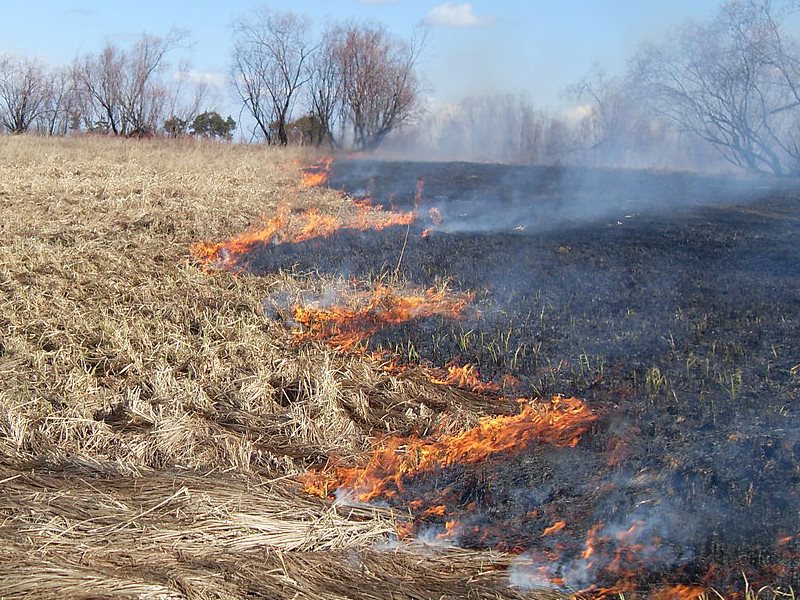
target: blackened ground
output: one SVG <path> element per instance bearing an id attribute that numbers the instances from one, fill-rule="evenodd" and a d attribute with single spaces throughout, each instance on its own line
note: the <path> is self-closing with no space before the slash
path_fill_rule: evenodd
<path id="1" fill-rule="evenodd" d="M 345 229 L 330 239 L 260 248 L 248 257 L 253 272 L 295 268 L 362 277 L 396 271 L 420 286 L 450 278 L 453 288 L 476 291 L 480 317 L 466 322 L 430 319 L 383 333 L 371 341 L 435 364 L 475 362 L 486 379 L 512 374 L 521 380 L 519 393 L 546 396 L 555 393 L 582 396 L 602 416 L 577 449 L 535 449 L 511 460 L 470 470 L 456 467 L 412 483 L 416 498 L 427 488 L 447 490 L 464 527 L 459 539 L 464 545 L 508 547 L 546 553 L 561 548 L 560 574 L 574 587 L 616 576 L 604 570 L 626 545 L 644 546 L 642 580 L 700 578 L 714 563 L 717 581 L 744 570 L 759 580 L 790 584 L 800 582 L 800 539 L 779 544 L 779 539 L 800 534 L 800 185 L 686 175 L 472 165 L 353 161 L 336 163 L 330 184 L 397 210 L 413 208 L 417 178 L 425 179 L 424 196 L 404 250 L 405 226 L 367 234 Z M 587 564 L 580 557 L 590 526 L 602 521 L 607 562 Z M 420 237 L 434 205 L 445 220 L 428 238 Z M 561 518 L 567 528 L 543 539 L 541 531 Z M 631 540 L 619 533 L 639 526 Z"/>

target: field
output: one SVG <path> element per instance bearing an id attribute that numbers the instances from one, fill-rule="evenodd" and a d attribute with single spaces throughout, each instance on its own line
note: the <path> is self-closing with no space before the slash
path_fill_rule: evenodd
<path id="1" fill-rule="evenodd" d="M 760 584 L 797 587 L 800 484 L 798 273 L 799 193 L 788 184 L 686 176 L 460 165 L 336 161 L 329 184 L 385 205 L 382 211 L 325 186 L 304 187 L 302 167 L 317 158 L 294 150 L 152 141 L 5 137 L 0 143 L 0 597 L 85 598 L 563 598 L 582 588 L 586 597 L 694 597 L 713 586 L 726 596 L 742 585 L 742 570 Z M 521 410 L 516 398 L 530 398 L 531 421 L 544 424 L 513 452 L 492 449 L 478 462 L 467 451 L 425 470 L 425 455 L 471 437 L 482 443 L 481 423 L 509 424 Z M 347 321 L 322 324 L 323 310 L 350 308 L 376 290 L 388 290 L 359 323 L 371 332 L 342 350 Z M 419 455 L 401 478 L 366 486 L 366 460 L 413 453 Z M 431 305 L 383 328 L 380 317 L 393 312 L 420 293 Z M 581 399 L 565 432 L 550 429 L 562 415 L 553 394 Z M 447 366 L 476 365 L 482 381 L 442 375 Z M 259 241 L 235 237 L 259 224 L 273 232 Z M 310 215 L 329 215 L 324 227 L 310 224 Z M 347 474 L 358 484 L 348 499 Z M 380 463 L 387 477 L 396 465 Z"/>

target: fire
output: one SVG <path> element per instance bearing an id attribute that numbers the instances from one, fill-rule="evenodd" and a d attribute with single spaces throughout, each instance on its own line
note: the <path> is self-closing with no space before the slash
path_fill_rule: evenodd
<path id="1" fill-rule="evenodd" d="M 800 533 L 797 534 L 785 536 L 778 539 L 777 544 L 779 546 L 784 546 L 790 543 L 795 540 L 800 540 Z"/>
<path id="2" fill-rule="evenodd" d="M 705 594 L 707 590 L 701 587 L 684 585 L 675 585 L 655 593 L 653 596 L 653 600 L 696 600 Z"/>
<path id="3" fill-rule="evenodd" d="M 333 158 L 325 158 L 310 166 L 304 168 L 302 173 L 301 186 L 303 188 L 317 187 L 327 183 L 333 163 Z"/>
<path id="4" fill-rule="evenodd" d="M 222 242 L 199 242 L 192 245 L 190 249 L 193 256 L 204 266 L 225 270 L 231 270 L 246 262 L 246 255 L 258 247 L 269 244 L 290 243 L 297 243 L 317 238 L 327 238 L 343 228 L 354 229 L 359 231 L 380 230 L 393 226 L 408 225 L 414 221 L 412 212 L 400 213 L 389 213 L 375 208 L 361 207 L 356 218 L 348 220 L 337 216 L 323 214 L 314 208 L 294 215 L 288 207 L 282 206 L 261 225 Z"/>
<path id="5" fill-rule="evenodd" d="M 431 207 L 428 212 L 431 226 L 425 229 L 422 234 L 422 237 L 428 237 L 435 228 L 439 226 L 443 222 L 443 218 L 440 210 L 436 207 Z"/>
<path id="6" fill-rule="evenodd" d="M 556 522 L 552 525 L 544 530 L 542 534 L 543 538 L 545 536 L 551 535 L 558 532 L 562 530 L 566 527 L 566 522 L 562 520 Z"/>
<path id="7" fill-rule="evenodd" d="M 472 390 L 478 393 L 497 392 L 500 390 L 500 386 L 494 383 L 481 381 L 476 365 L 467 364 L 462 366 L 458 366 L 454 365 L 448 366 L 446 374 L 439 369 L 432 371 L 431 375 L 429 379 L 433 383 L 445 385 L 452 385 Z"/>
<path id="8" fill-rule="evenodd" d="M 433 441 L 416 438 L 389 437 L 371 454 L 363 466 L 351 467 L 337 467 L 330 471 L 311 473 L 305 480 L 305 491 L 324 497 L 340 488 L 352 490 L 359 501 L 368 502 L 379 499 L 390 500 L 405 489 L 406 483 L 421 475 L 455 465 L 477 464 L 498 456 L 510 456 L 525 450 L 534 444 L 548 444 L 563 447 L 576 446 L 581 436 L 596 418 L 580 399 L 555 396 L 548 402 L 529 402 L 524 404 L 519 414 L 512 416 L 484 417 L 475 427 L 460 434 Z M 443 504 L 434 498 L 424 504 L 437 506 Z"/>
<path id="9" fill-rule="evenodd" d="M 339 350 L 352 350 L 385 327 L 405 323 L 413 319 L 440 316 L 458 319 L 462 318 L 472 299 L 471 295 L 452 292 L 445 288 L 439 289 L 430 288 L 421 293 L 396 290 L 381 284 L 373 290 L 356 294 L 350 307 L 336 307 L 322 308 L 294 306 L 293 319 L 304 327 L 294 333 L 297 340 L 320 340 Z"/>

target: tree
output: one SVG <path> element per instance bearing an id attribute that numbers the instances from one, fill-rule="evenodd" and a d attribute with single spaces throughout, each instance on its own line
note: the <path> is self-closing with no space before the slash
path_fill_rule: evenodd
<path id="1" fill-rule="evenodd" d="M 356 24 L 352 23 L 334 30 L 331 49 L 338 64 L 342 98 L 341 109 L 343 115 L 352 128 L 353 142 L 357 148 L 367 150 L 376 148 L 390 132 L 410 120 L 420 106 L 419 82 L 415 69 L 424 41 L 415 39 L 405 42 L 391 36 L 383 26 L 375 24 Z"/>
<path id="2" fill-rule="evenodd" d="M 327 132 L 318 119 L 316 115 L 312 112 L 287 123 L 286 128 L 290 143 L 301 145 L 320 145 L 320 141 L 325 139 Z"/>
<path id="3" fill-rule="evenodd" d="M 342 66 L 338 58 L 337 48 L 339 43 L 337 36 L 342 30 L 330 29 L 324 33 L 318 50 L 312 56 L 308 64 L 308 92 L 310 109 L 310 115 L 314 117 L 319 127 L 319 134 L 315 138 L 317 147 L 325 143 L 331 146 L 336 146 L 336 141 L 333 132 L 337 115 L 341 112 L 342 88 Z"/>
<path id="4" fill-rule="evenodd" d="M 628 78 L 609 75 L 596 64 L 586 75 L 566 89 L 567 98 L 582 103 L 577 107 L 574 115 L 577 119 L 573 140 L 572 152 L 577 155 L 590 157 L 593 164 L 612 165 L 629 164 L 629 159 L 643 150 L 642 144 L 649 141 L 646 132 L 650 132 L 656 120 L 652 114 L 645 111 L 639 93 L 639 86 Z"/>
<path id="5" fill-rule="evenodd" d="M 282 146 L 288 143 L 286 125 L 299 89 L 307 82 L 308 76 L 305 64 L 313 50 L 308 38 L 309 21 L 290 12 L 282 13 L 263 9 L 238 20 L 234 27 L 235 44 L 231 74 L 234 87 L 250 113 L 252 114 L 268 143 L 272 143 L 274 135 Z M 276 126 L 275 131 L 270 126 L 273 122 Z"/>
<path id="6" fill-rule="evenodd" d="M 29 59 L 18 59 L 11 57 L 0 58 L 0 113 L 5 128 L 12 133 L 25 133 L 35 121 L 42 116 L 46 109 L 50 91 L 49 79 L 44 67 L 37 61 Z"/>
<path id="7" fill-rule="evenodd" d="M 236 127 L 236 122 L 229 116 L 225 120 L 218 112 L 213 111 L 201 113 L 195 117 L 188 131 L 193 135 L 206 138 L 218 138 L 228 140 L 232 139 L 233 132 Z"/>
<path id="8" fill-rule="evenodd" d="M 208 82 L 203 80 L 191 82 L 190 63 L 184 61 L 180 66 L 179 70 L 175 77 L 175 82 L 169 95 L 169 110 L 170 118 L 164 122 L 164 129 L 169 137 L 178 137 L 186 134 L 190 125 L 199 113 L 208 96 L 209 89 Z M 194 84 L 187 86 L 187 81 Z"/>
<path id="9" fill-rule="evenodd" d="M 163 128 L 167 135 L 172 138 L 177 138 L 186 134 L 188 130 L 189 124 L 187 121 L 173 114 L 170 118 L 164 121 Z"/>
<path id="10" fill-rule="evenodd" d="M 66 135 L 78 118 L 79 107 L 76 97 L 74 81 L 70 69 L 62 67 L 54 70 L 48 77 L 48 94 L 40 120 L 39 130 L 48 135 Z"/>
<path id="11" fill-rule="evenodd" d="M 73 70 L 75 80 L 79 90 L 84 96 L 84 104 L 90 112 L 89 119 L 94 129 L 104 129 L 115 135 L 128 135 L 132 136 L 153 134 L 163 121 L 170 98 L 169 86 L 162 77 L 167 65 L 166 57 L 185 38 L 183 33 L 174 31 L 163 37 L 144 35 L 127 51 L 109 43 L 97 56 L 88 55 L 76 61 Z"/>
<path id="12" fill-rule="evenodd" d="M 751 172 L 779 174 L 800 174 L 800 51 L 795 41 L 785 36 L 770 0 L 729 0 L 723 4 L 712 22 L 685 25 L 663 42 L 647 45 L 640 50 L 634 61 L 633 75 L 641 84 L 659 113 L 712 145 L 726 160 Z"/>

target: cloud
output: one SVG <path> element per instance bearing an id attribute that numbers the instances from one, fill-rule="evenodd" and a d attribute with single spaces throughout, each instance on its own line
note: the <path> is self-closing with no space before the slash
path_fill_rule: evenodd
<path id="1" fill-rule="evenodd" d="M 443 4 L 435 7 L 423 18 L 423 23 L 427 25 L 451 27 L 465 27 L 486 26 L 491 24 L 495 19 L 491 16 L 478 16 L 474 14 L 472 4 L 468 2 L 462 4 L 447 2 Z"/>
<path id="2" fill-rule="evenodd" d="M 193 69 L 186 72 L 175 74 L 176 79 L 180 79 L 184 81 L 188 81 L 199 84 L 203 83 L 212 86 L 220 86 L 225 84 L 226 77 L 223 73 L 217 72 L 210 72 L 198 71 Z"/>

